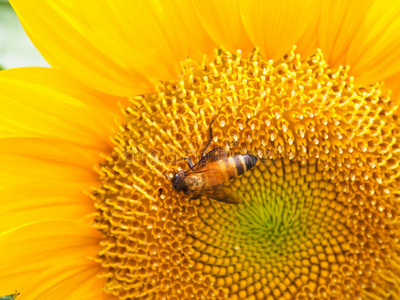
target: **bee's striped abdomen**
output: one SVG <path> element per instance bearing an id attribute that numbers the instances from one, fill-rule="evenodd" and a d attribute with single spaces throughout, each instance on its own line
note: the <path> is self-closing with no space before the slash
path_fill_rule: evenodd
<path id="1" fill-rule="evenodd" d="M 234 172 L 231 173 L 229 177 L 231 177 L 229 179 L 236 177 L 241 175 L 249 170 L 254 167 L 257 162 L 258 158 L 256 156 L 249 154 L 245 154 L 247 155 L 239 155 L 231 157 L 228 158 L 228 163 L 230 168 L 234 169 Z"/>

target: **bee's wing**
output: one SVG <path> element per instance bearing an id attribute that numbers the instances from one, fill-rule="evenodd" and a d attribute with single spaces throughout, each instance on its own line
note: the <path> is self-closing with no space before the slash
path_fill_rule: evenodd
<path id="1" fill-rule="evenodd" d="M 197 172 L 202 170 L 207 164 L 223 159 L 227 157 L 228 153 L 227 151 L 220 147 L 216 147 L 205 155 L 190 169 L 187 171 Z"/>
<path id="2" fill-rule="evenodd" d="M 209 189 L 204 189 L 198 192 L 200 194 L 218 201 L 231 204 L 238 204 L 242 202 L 241 198 L 229 188 L 226 187 L 222 184 Z"/>

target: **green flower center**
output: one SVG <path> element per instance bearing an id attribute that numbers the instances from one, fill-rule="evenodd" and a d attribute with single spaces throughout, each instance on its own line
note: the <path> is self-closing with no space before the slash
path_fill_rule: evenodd
<path id="1" fill-rule="evenodd" d="M 205 274 L 216 276 L 215 287 L 229 287 L 228 293 L 232 299 L 246 299 L 251 296 L 261 299 L 285 297 L 289 299 L 297 295 L 304 286 L 311 292 L 317 293 L 317 287 L 321 287 L 320 292 L 325 292 L 324 286 L 330 281 L 331 275 L 339 271 L 346 259 L 343 254 L 347 249 L 346 237 L 348 230 L 344 224 L 346 217 L 342 215 L 343 206 L 336 201 L 335 185 L 330 182 L 330 178 L 323 175 L 323 166 L 317 164 L 315 160 L 303 165 L 296 161 L 285 159 L 264 161 L 243 176 L 236 178 L 231 184 L 233 189 L 237 188 L 244 200 L 240 205 L 228 205 L 205 199 L 199 202 L 197 209 L 199 220 L 196 227 L 198 231 L 187 237 L 187 243 L 192 243 L 194 251 L 192 257 L 195 261 L 194 268 Z"/>

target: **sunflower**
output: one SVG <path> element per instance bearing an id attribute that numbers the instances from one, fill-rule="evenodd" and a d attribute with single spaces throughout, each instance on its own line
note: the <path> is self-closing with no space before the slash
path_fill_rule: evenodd
<path id="1" fill-rule="evenodd" d="M 400 125 L 399 121 L 400 37 L 400 5 L 394 1 L 187 1 L 179 0 L 135 2 L 117 1 L 32 1 L 12 0 L 12 4 L 30 38 L 53 68 L 26 68 L 7 70 L 0 72 L 0 135 L 1 266 L 0 295 L 19 293 L 19 299 L 400 299 L 399 192 Z M 240 197 L 240 204 L 225 203 L 203 196 L 187 195 L 172 188 L 171 178 L 179 171 L 188 169 L 186 158 L 197 161 L 208 140 L 211 123 L 213 136 L 211 149 L 219 146 L 232 156 L 250 154 L 258 158 L 257 164 L 247 172 L 225 183 L 225 188 Z"/>

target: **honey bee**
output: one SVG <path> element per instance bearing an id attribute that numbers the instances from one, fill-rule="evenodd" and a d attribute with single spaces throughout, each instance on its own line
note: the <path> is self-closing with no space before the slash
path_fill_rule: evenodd
<path id="1" fill-rule="evenodd" d="M 217 147 L 207 153 L 206 152 L 212 142 L 213 135 L 211 126 L 213 122 L 212 120 L 209 126 L 209 137 L 207 145 L 202 151 L 201 158 L 197 163 L 193 164 L 192 160 L 188 156 L 187 161 L 190 169 L 180 171 L 174 174 L 172 180 L 173 187 L 179 192 L 181 191 L 187 195 L 192 194 L 194 199 L 201 197 L 203 195 L 216 200 L 227 203 L 236 204 L 241 202 L 240 197 L 228 188 L 223 185 L 232 179 L 245 173 L 255 166 L 258 160 L 256 156 L 249 154 L 227 157 L 227 152 L 220 147 Z"/>

